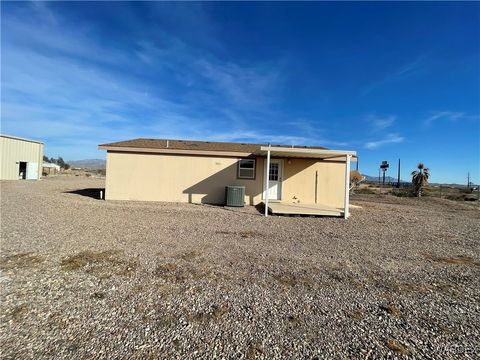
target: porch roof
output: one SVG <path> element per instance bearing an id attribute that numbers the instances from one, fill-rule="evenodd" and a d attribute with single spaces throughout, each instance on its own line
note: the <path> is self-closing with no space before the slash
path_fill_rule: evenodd
<path id="1" fill-rule="evenodd" d="M 333 159 L 337 158 L 341 159 L 350 154 L 352 162 L 357 160 L 356 151 L 340 150 L 317 149 L 311 148 L 299 148 L 291 147 L 291 148 L 272 146 L 261 146 L 259 150 L 254 154 L 260 156 L 267 156 L 268 151 L 270 151 L 270 156 L 273 157 L 308 158 L 323 159 Z"/>

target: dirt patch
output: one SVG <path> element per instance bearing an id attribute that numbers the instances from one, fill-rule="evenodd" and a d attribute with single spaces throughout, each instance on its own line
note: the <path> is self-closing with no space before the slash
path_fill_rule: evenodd
<path id="1" fill-rule="evenodd" d="M 88 273 L 99 274 L 103 274 L 104 276 L 117 275 L 127 276 L 132 274 L 136 268 L 137 264 L 133 261 L 127 261 L 121 256 L 122 252 L 117 250 L 110 250 L 101 252 L 87 251 L 80 252 L 74 255 L 66 257 L 61 261 L 61 268 L 66 271 L 75 271 L 82 270 Z"/>
<path id="2" fill-rule="evenodd" d="M 187 320 L 190 322 L 199 322 L 201 323 L 215 321 L 219 321 L 224 314 L 228 313 L 229 309 L 226 307 L 214 305 L 212 305 L 211 309 L 208 310 L 210 311 L 202 312 L 198 312 L 194 314 L 187 315 Z"/>
<path id="3" fill-rule="evenodd" d="M 4 270 L 19 268 L 27 268 L 37 266 L 44 261 L 43 257 L 33 252 L 29 252 L 25 253 L 21 253 L 7 256 L 1 261 L 0 268 Z"/>
<path id="4" fill-rule="evenodd" d="M 238 236 L 242 238 L 256 238 L 265 236 L 261 233 L 255 230 L 236 231 L 220 230 L 221 231 L 216 231 L 217 234 L 230 235 Z"/>
<path id="5" fill-rule="evenodd" d="M 167 281 L 175 283 L 180 283 L 184 282 L 188 280 L 197 280 L 208 277 L 211 275 L 209 271 L 192 265 L 188 263 L 184 263 L 179 265 L 175 263 L 171 262 L 167 263 L 158 264 L 154 271 L 154 275 L 162 278 Z"/>
<path id="6" fill-rule="evenodd" d="M 176 264 L 172 263 L 164 263 L 166 264 L 162 264 L 158 265 L 154 271 L 154 275 L 161 277 L 168 281 L 175 282 L 182 282 L 186 280 L 186 276 L 185 271 L 177 266 Z"/>
<path id="7" fill-rule="evenodd" d="M 101 300 L 105 299 L 106 296 L 105 293 L 101 292 L 96 292 L 92 294 L 91 297 L 93 299 Z"/>
<path id="8" fill-rule="evenodd" d="M 15 320 L 17 320 L 21 318 L 27 314 L 28 312 L 28 305 L 24 303 L 14 307 L 10 312 L 11 317 Z"/>
<path id="9" fill-rule="evenodd" d="M 332 268 L 331 270 L 327 270 L 327 272 L 326 272 L 329 277 L 337 282 L 360 289 L 363 288 L 364 284 L 363 283 L 358 277 L 344 269 L 336 268 Z"/>
<path id="10" fill-rule="evenodd" d="M 264 354 L 264 350 L 260 343 L 256 342 L 252 342 L 248 345 L 246 355 L 247 360 L 248 359 L 256 359 Z"/>
<path id="11" fill-rule="evenodd" d="M 480 266 L 480 262 L 471 257 L 462 255 L 449 257 L 439 257 L 432 255 L 428 255 L 428 253 L 425 257 L 425 258 L 431 261 L 439 263 L 457 265 L 471 265 Z"/>
<path id="12" fill-rule="evenodd" d="M 187 261 L 191 261 L 195 258 L 196 258 L 201 255 L 196 251 L 190 251 L 188 252 L 182 253 L 175 256 L 175 258 L 181 259 Z"/>
<path id="13" fill-rule="evenodd" d="M 310 288 L 314 286 L 314 280 L 310 278 L 292 273 L 283 272 L 285 273 L 278 274 L 274 274 L 273 277 L 274 279 L 284 286 L 289 287 L 302 286 L 308 288 Z"/>
<path id="14" fill-rule="evenodd" d="M 445 295 L 456 296 L 460 295 L 461 291 L 457 286 L 453 284 L 443 283 L 436 283 L 432 284 L 428 283 L 417 283 L 405 282 L 396 283 L 388 284 L 387 287 L 390 290 L 396 292 L 400 294 L 410 293 L 425 294 L 431 292 L 435 292 L 440 293 Z"/>
<path id="15" fill-rule="evenodd" d="M 387 347 L 392 350 L 400 354 L 405 355 L 410 355 L 412 352 L 412 350 L 408 347 L 397 340 L 392 338 L 391 338 L 387 340 Z"/>

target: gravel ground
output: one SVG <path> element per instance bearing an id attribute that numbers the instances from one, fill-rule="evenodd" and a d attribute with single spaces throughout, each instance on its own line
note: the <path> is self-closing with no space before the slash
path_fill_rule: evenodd
<path id="1" fill-rule="evenodd" d="M 104 187 L 102 178 L 58 177 L 36 182 L 1 182 L 1 325 L 0 343 L 2 359 L 36 358 L 337 358 L 478 358 L 480 331 L 480 212 L 478 206 L 433 198 L 411 199 L 365 195 L 353 196 L 353 203 L 363 207 L 352 211 L 351 219 L 300 217 L 262 217 L 253 206 L 237 211 L 205 205 L 133 202 L 105 202 L 89 196 L 97 192 L 88 189 Z"/>

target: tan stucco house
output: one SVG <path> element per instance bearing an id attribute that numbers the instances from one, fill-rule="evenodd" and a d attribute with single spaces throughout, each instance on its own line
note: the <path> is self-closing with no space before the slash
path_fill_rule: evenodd
<path id="1" fill-rule="evenodd" d="M 245 203 L 251 205 L 265 204 L 266 212 L 289 213 L 282 210 L 295 208 L 301 213 L 310 214 L 307 209 L 325 209 L 324 215 L 341 215 L 348 217 L 350 161 L 356 161 L 355 151 L 331 150 L 321 147 L 289 146 L 240 143 L 172 140 L 160 139 L 135 139 L 99 145 L 99 150 L 106 150 L 106 183 L 105 196 L 106 200 L 131 200 L 223 204 L 225 200 L 225 187 L 231 185 L 245 186 Z M 269 176 L 267 180 L 267 168 Z"/>

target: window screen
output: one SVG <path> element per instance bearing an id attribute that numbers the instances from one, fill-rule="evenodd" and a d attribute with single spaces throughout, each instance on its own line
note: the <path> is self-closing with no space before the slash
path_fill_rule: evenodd
<path id="1" fill-rule="evenodd" d="M 253 159 L 240 159 L 238 165 L 238 178 L 247 179 L 254 179 L 255 177 L 255 160 Z"/>

